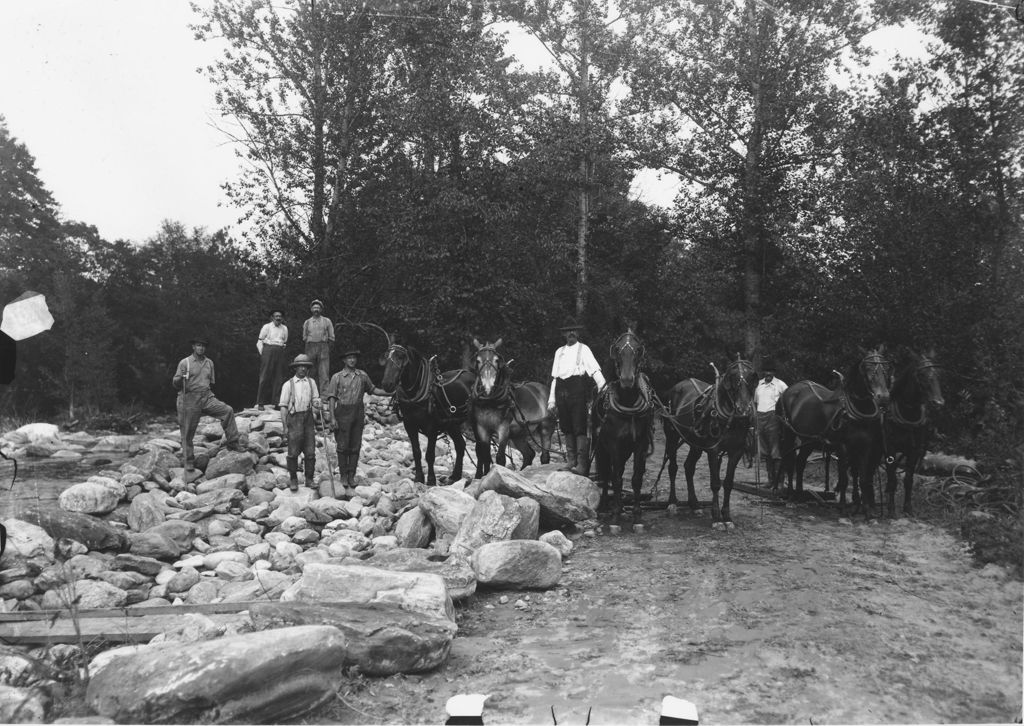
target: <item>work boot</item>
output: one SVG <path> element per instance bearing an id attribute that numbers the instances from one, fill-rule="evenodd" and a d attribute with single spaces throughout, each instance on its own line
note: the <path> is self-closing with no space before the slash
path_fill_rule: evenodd
<path id="1" fill-rule="evenodd" d="M 775 460 L 770 457 L 765 457 L 769 487 L 773 489 L 776 487 L 776 473 L 777 469 Z"/>
<path id="2" fill-rule="evenodd" d="M 307 487 L 314 488 L 315 466 L 315 458 L 311 457 L 307 457 L 304 461 L 305 484 Z"/>
<path id="3" fill-rule="evenodd" d="M 298 487 L 298 462 L 297 457 L 286 457 L 286 462 L 289 475 L 289 489 L 292 491 L 297 491 Z"/>
<path id="4" fill-rule="evenodd" d="M 346 475 L 346 488 L 354 488 L 355 486 L 354 480 L 355 476 L 355 472 L 351 471 L 347 471 L 345 477 Z"/>
<path id="5" fill-rule="evenodd" d="M 590 446 L 589 440 L 587 436 L 583 435 L 577 438 L 577 464 L 569 471 L 582 476 L 589 477 L 590 473 L 590 458 L 589 454 Z"/>
<path id="6" fill-rule="evenodd" d="M 565 435 L 566 461 L 563 470 L 571 470 L 577 465 L 577 446 L 576 437 L 573 435 Z"/>

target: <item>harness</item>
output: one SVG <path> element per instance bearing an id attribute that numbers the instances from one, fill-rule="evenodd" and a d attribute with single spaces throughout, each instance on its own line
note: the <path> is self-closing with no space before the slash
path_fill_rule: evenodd
<path id="1" fill-rule="evenodd" d="M 439 403 L 437 393 L 438 388 L 450 415 L 459 412 L 459 408 L 452 404 L 445 387 L 457 379 L 467 369 L 458 369 L 447 381 L 438 368 L 435 356 L 427 360 L 421 358 L 411 394 L 399 381 L 392 399 L 398 402 L 396 403 L 424 407 L 432 413 L 435 403 Z M 397 350 L 403 353 L 407 362 L 412 358 L 407 348 L 397 344 L 391 344 L 388 351 L 386 358 L 395 361 L 394 355 Z M 396 407 L 397 414 L 401 419 L 401 410 Z M 407 363 L 400 363 L 400 367 L 404 369 Z"/>

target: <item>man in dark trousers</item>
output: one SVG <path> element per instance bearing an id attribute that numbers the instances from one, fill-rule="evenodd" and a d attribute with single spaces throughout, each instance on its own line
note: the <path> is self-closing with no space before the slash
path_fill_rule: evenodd
<path id="1" fill-rule="evenodd" d="M 561 328 L 567 343 L 556 351 L 553 361 L 548 406 L 549 410 L 557 408 L 559 425 L 565 439 L 566 457 L 570 472 L 589 477 L 590 467 L 590 444 L 588 434 L 587 410 L 588 396 L 588 378 L 593 378 L 599 390 L 604 389 L 605 381 L 599 365 L 590 348 L 579 340 L 580 325 L 573 320 Z"/>
<path id="2" fill-rule="evenodd" d="M 383 396 L 390 395 L 385 391 L 375 386 L 365 371 L 355 368 L 361 351 L 349 350 L 343 354 L 344 368 L 332 377 L 323 394 L 323 399 L 328 405 L 328 419 L 335 430 L 335 436 L 340 474 L 345 477 L 346 487 L 354 487 L 354 479 L 358 463 L 365 420 L 364 394 L 369 393 Z"/>
<path id="3" fill-rule="evenodd" d="M 323 315 L 323 303 L 317 299 L 310 304 L 311 316 L 303 323 L 302 336 L 305 347 L 305 353 L 313 364 L 313 373 L 320 387 L 324 388 L 329 381 L 330 373 L 330 349 L 335 340 L 335 333 L 332 321 Z"/>
<path id="4" fill-rule="evenodd" d="M 288 327 L 283 323 L 284 311 L 280 308 L 273 308 L 271 312 L 271 321 L 263 326 L 258 337 L 257 348 L 260 358 L 260 364 L 257 405 L 262 410 L 264 405 L 273 405 L 277 402 L 285 376 L 286 366 L 286 346 L 288 338 Z"/>
<path id="5" fill-rule="evenodd" d="M 214 363 L 205 354 L 208 341 L 202 337 L 191 338 L 193 353 L 180 361 L 171 382 L 178 392 L 177 407 L 185 472 L 194 471 L 194 450 L 193 439 L 201 416 L 208 415 L 219 419 L 224 430 L 226 447 L 240 452 L 239 435 L 232 408 L 214 397 L 211 389 L 215 382 Z"/>
<path id="6" fill-rule="evenodd" d="M 289 488 L 293 491 L 298 491 L 298 454 L 303 453 L 305 481 L 306 486 L 314 488 L 315 458 L 315 439 L 314 410 L 319 409 L 321 404 L 316 383 L 309 374 L 312 367 L 312 361 L 304 354 L 299 354 L 290 365 L 295 375 L 283 384 L 279 404 L 283 425 L 284 436 L 287 441 L 287 452 L 286 461 L 290 479 Z"/>
<path id="7" fill-rule="evenodd" d="M 754 393 L 754 401 L 756 409 L 756 422 L 760 454 L 765 459 L 769 480 L 773 487 L 781 462 L 781 421 L 776 412 L 776 407 L 782 394 L 787 389 L 787 384 L 775 377 L 776 367 L 772 359 L 765 357 L 762 362 L 763 377 L 758 384 Z"/>

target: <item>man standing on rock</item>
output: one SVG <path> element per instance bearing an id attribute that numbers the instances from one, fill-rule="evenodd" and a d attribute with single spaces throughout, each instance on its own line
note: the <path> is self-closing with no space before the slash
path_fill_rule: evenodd
<path id="1" fill-rule="evenodd" d="M 754 401 L 756 409 L 756 421 L 760 454 L 765 460 L 770 484 L 774 487 L 781 459 L 781 422 L 775 411 L 779 399 L 788 386 L 782 381 L 774 377 L 775 364 L 769 357 L 762 360 L 763 377 L 756 387 L 754 394 Z"/>
<path id="2" fill-rule="evenodd" d="M 257 406 L 261 411 L 264 405 L 272 405 L 278 400 L 285 375 L 285 348 L 288 338 L 288 328 L 283 323 L 284 311 L 280 308 L 273 308 L 271 312 L 271 321 L 262 327 L 257 342 L 257 347 L 260 357 L 260 367 L 257 400 Z"/>
<path id="3" fill-rule="evenodd" d="M 369 393 L 386 397 L 389 393 L 375 386 L 366 372 L 356 367 L 360 350 L 349 350 L 343 354 L 344 368 L 331 378 L 322 396 L 328 405 L 327 419 L 334 430 L 340 473 L 346 478 L 346 487 L 354 487 L 354 478 L 359 460 L 365 417 L 364 394 Z M 336 403 L 330 405 L 332 398 Z"/>
<path id="4" fill-rule="evenodd" d="M 548 407 L 552 411 L 557 406 L 559 425 L 565 439 L 567 465 L 570 471 L 583 476 L 590 476 L 590 444 L 587 431 L 588 377 L 593 379 L 599 390 L 603 389 L 606 383 L 600 368 L 590 348 L 579 340 L 580 325 L 573 320 L 559 330 L 565 335 L 566 344 L 557 350 L 553 360 Z"/>
<path id="5" fill-rule="evenodd" d="M 316 373 L 317 382 L 321 389 L 325 387 L 329 379 L 330 373 L 330 349 L 335 340 L 335 333 L 332 321 L 322 315 L 323 303 L 318 299 L 314 299 L 310 306 L 312 315 L 303 324 L 302 336 L 305 346 L 305 353 L 312 362 L 313 369 Z"/>
<path id="6" fill-rule="evenodd" d="M 237 426 L 232 408 L 214 397 L 211 389 L 215 382 L 214 363 L 205 354 L 208 341 L 201 337 L 191 338 L 193 354 L 181 360 L 172 379 L 172 384 L 178 392 L 177 407 L 183 455 L 183 465 L 187 473 L 194 470 L 194 449 L 193 440 L 201 415 L 208 415 L 219 419 L 224 430 L 226 447 L 234 451 L 241 451 Z"/>
<path id="7" fill-rule="evenodd" d="M 308 375 L 313 363 L 307 355 L 299 354 L 289 366 L 295 371 L 294 376 L 283 385 L 279 403 L 283 426 L 283 433 L 287 443 L 287 452 L 286 461 L 290 479 L 289 488 L 293 491 L 298 491 L 298 454 L 303 453 L 304 463 L 305 485 L 314 488 L 315 456 L 315 439 L 314 410 L 322 407 L 316 382 Z"/>

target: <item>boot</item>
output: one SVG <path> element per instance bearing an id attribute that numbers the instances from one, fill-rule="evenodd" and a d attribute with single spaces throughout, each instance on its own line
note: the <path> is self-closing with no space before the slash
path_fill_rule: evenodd
<path id="1" fill-rule="evenodd" d="M 292 491 L 298 491 L 298 481 L 297 477 L 298 471 L 298 462 L 297 458 L 290 457 L 286 457 L 287 468 L 289 475 L 289 489 Z"/>
<path id="2" fill-rule="evenodd" d="M 304 463 L 305 485 L 311 488 L 315 487 L 314 481 L 315 475 L 315 457 L 304 457 Z"/>
<path id="3" fill-rule="evenodd" d="M 566 463 L 562 470 L 571 470 L 577 465 L 577 446 L 576 437 L 573 435 L 565 435 L 566 459 Z"/>
<path id="4" fill-rule="evenodd" d="M 586 435 L 582 435 L 577 438 L 577 464 L 569 471 L 582 476 L 589 477 L 590 473 L 590 446 L 589 439 Z"/>
<path id="5" fill-rule="evenodd" d="M 354 478 L 355 480 L 355 471 L 349 470 L 346 474 L 346 488 L 355 488 Z"/>

